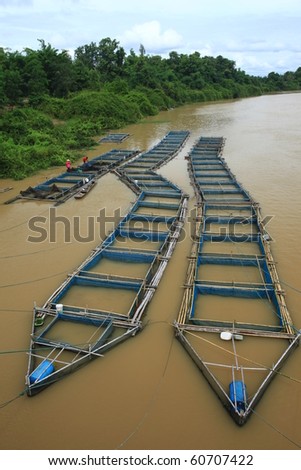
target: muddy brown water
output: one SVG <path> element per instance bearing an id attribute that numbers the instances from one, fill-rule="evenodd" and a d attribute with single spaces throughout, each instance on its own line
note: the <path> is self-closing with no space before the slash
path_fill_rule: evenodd
<path id="1" fill-rule="evenodd" d="M 18 202 L 8 205 L 2 204 L 22 190 L 63 171 L 63 166 L 38 173 L 20 182 L 0 180 L 0 188 L 12 186 L 12 191 L 0 194 L 0 291 L 1 295 L 0 364 L 1 379 L 0 404 L 16 399 L 0 409 L 0 423 L 1 449 L 297 449 L 301 444 L 301 395 L 300 348 L 291 356 L 282 371 L 285 375 L 277 377 L 271 384 L 250 420 L 243 428 L 236 427 L 181 345 L 174 338 L 172 322 L 177 317 L 183 292 L 188 256 L 191 248 L 189 220 L 146 314 L 144 330 L 138 335 L 32 398 L 22 395 L 27 367 L 27 357 L 31 328 L 33 302 L 42 305 L 68 274 L 73 271 L 112 228 L 114 218 L 118 220 L 117 208 L 124 215 L 135 200 L 135 195 L 112 174 L 103 177 L 92 192 L 82 200 L 71 199 L 50 214 L 50 204 L 39 202 Z M 290 312 L 296 327 L 301 328 L 300 300 L 301 292 L 301 255 L 300 244 L 301 222 L 300 194 L 301 180 L 301 137 L 300 126 L 301 94 L 285 94 L 200 105 L 190 105 L 161 113 L 140 123 L 120 130 L 131 135 L 123 144 L 102 144 L 88 153 L 90 158 L 116 147 L 146 150 L 160 141 L 169 130 L 190 129 L 191 135 L 181 154 L 158 171 L 191 195 L 190 210 L 195 203 L 186 168 L 185 155 L 199 136 L 225 136 L 224 157 L 236 177 L 260 204 L 264 215 L 271 217 L 267 227 L 273 239 L 272 248 Z M 282 351 L 282 346 L 255 339 L 256 360 L 269 362 Z M 209 304 L 203 307 L 210 313 L 224 310 L 219 299 L 212 297 Z M 219 267 L 215 266 L 198 273 L 202 277 L 219 279 Z M 259 321 L 269 315 L 263 302 L 253 309 Z M 120 312 L 131 304 L 131 298 L 113 298 Z M 247 341 L 240 346 L 246 358 L 251 350 Z M 240 279 L 240 272 L 228 270 L 227 276 Z M 244 319 L 253 313 L 248 303 L 243 312 Z M 106 211 L 106 223 L 98 218 L 103 207 Z M 251 279 L 258 280 L 258 273 L 252 269 Z M 137 276 L 134 265 L 127 275 Z M 203 251 L 215 249 L 206 242 Z M 56 229 L 49 231 L 50 217 Z M 106 300 L 110 308 L 110 294 L 105 292 Z M 81 341 L 81 331 L 75 331 Z M 248 252 L 253 250 L 250 242 Z"/>

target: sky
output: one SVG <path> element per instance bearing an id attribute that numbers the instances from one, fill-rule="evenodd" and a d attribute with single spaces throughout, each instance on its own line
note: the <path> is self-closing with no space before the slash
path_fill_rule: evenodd
<path id="1" fill-rule="evenodd" d="M 24 48 L 39 49 L 39 38 L 59 50 L 68 50 L 71 56 L 76 48 L 92 42 L 96 43 L 107 37 L 117 40 L 127 53 L 132 49 L 138 54 L 140 45 L 144 46 L 146 54 L 167 57 L 172 50 L 180 54 L 190 54 L 197 51 L 203 56 L 222 56 L 236 62 L 236 67 L 251 75 L 266 76 L 271 72 L 284 73 L 288 71 L 294 71 L 301 66 L 301 0 L 295 0 L 0 0 L 0 47 L 14 51 L 22 52 Z"/>

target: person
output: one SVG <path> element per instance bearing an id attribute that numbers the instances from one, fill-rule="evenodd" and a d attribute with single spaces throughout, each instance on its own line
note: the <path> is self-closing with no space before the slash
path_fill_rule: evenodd
<path id="1" fill-rule="evenodd" d="M 66 167 L 67 171 L 70 171 L 71 169 L 71 162 L 68 158 L 66 162 Z"/>
<path id="2" fill-rule="evenodd" d="M 88 161 L 88 156 L 84 156 L 83 158 L 83 162 L 85 165 Z"/>

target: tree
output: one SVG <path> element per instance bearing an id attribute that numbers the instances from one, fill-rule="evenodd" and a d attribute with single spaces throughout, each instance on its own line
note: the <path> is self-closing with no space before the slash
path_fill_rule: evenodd
<path id="1" fill-rule="evenodd" d="M 73 88 L 73 65 L 72 60 L 67 51 L 63 50 L 60 54 L 57 49 L 52 48 L 50 44 L 46 45 L 44 40 L 39 40 L 41 48 L 38 52 L 38 57 L 42 65 L 47 78 L 49 90 L 50 94 L 55 97 L 66 97 Z"/>
<path id="2" fill-rule="evenodd" d="M 0 108 L 6 105 L 7 103 L 7 97 L 5 92 L 4 81 L 4 73 L 2 65 L 0 63 Z"/>
<path id="3" fill-rule="evenodd" d="M 0 108 L 6 105 L 7 103 L 7 98 L 5 93 L 4 82 L 4 63 L 6 59 L 6 55 L 4 49 L 2 48 L 0 48 Z"/>
<path id="4" fill-rule="evenodd" d="M 98 67 L 99 59 L 99 49 L 96 43 L 92 42 L 88 45 L 85 45 L 77 48 L 74 55 L 76 63 L 80 62 L 81 63 L 89 69 L 95 69 Z"/>
<path id="5" fill-rule="evenodd" d="M 3 89 L 4 87 L 4 92 L 10 105 L 14 105 L 19 103 L 21 99 L 22 95 L 22 80 L 21 75 L 18 69 L 12 66 L 10 68 L 4 71 L 4 84 Z"/>
<path id="6" fill-rule="evenodd" d="M 143 57 L 146 55 L 146 51 L 143 45 L 144 44 L 140 44 L 139 51 L 140 56 Z"/>
<path id="7" fill-rule="evenodd" d="M 27 49 L 26 52 L 27 56 L 26 57 L 25 64 L 23 72 L 23 78 L 25 85 L 25 95 L 28 96 L 31 101 L 39 99 L 39 97 L 45 94 L 48 94 L 48 82 L 47 77 L 40 60 L 38 54 L 34 51 Z"/>
<path id="8" fill-rule="evenodd" d="M 117 77 L 121 77 L 123 74 L 123 70 L 125 55 L 126 55 L 124 49 L 119 47 L 119 42 L 115 40 L 111 40 L 110 38 L 104 38 L 99 43 L 99 60 L 98 69 L 104 81 L 112 80 Z"/>
<path id="9" fill-rule="evenodd" d="M 123 48 L 119 47 L 119 43 L 117 40 L 108 38 L 103 38 L 97 46 L 94 42 L 76 49 L 75 54 L 75 62 L 79 61 L 91 70 L 92 69 L 97 70 L 100 76 L 102 82 L 107 82 L 118 77 L 122 77 L 124 72 L 124 62 L 126 54 Z"/>

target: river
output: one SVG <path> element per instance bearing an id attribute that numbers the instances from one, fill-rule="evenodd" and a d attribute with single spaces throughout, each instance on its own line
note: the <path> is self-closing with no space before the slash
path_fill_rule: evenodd
<path id="1" fill-rule="evenodd" d="M 297 349 L 282 369 L 283 375 L 273 381 L 247 424 L 242 429 L 235 425 L 174 335 L 172 323 L 177 317 L 182 297 L 189 252 L 191 247 L 190 237 L 186 236 L 179 242 L 147 312 L 146 326 L 141 333 L 32 398 L 23 395 L 28 358 L 26 353 L 30 338 L 33 304 L 42 305 L 68 274 L 74 270 L 100 241 L 97 230 L 94 237 L 85 237 L 89 218 L 98 217 L 100 208 L 106 208 L 107 219 L 118 209 L 124 215 L 136 197 L 112 173 L 100 179 L 95 189 L 84 200 L 71 199 L 57 208 L 56 216 L 80 220 L 82 243 L 71 232 L 70 241 L 66 240 L 66 225 L 58 222 L 54 241 L 48 237 L 41 242 L 29 242 L 30 230 L 27 222 L 36 216 L 47 229 L 50 204 L 42 202 L 18 202 L 8 205 L 2 204 L 24 189 L 63 171 L 63 167 L 56 167 L 22 181 L 0 180 L 0 188 L 13 187 L 11 191 L 0 194 L 0 291 L 1 295 L 0 364 L 1 381 L 0 394 L 0 449 L 296 449 L 301 446 L 301 375 L 300 370 L 301 348 Z M 271 217 L 267 228 L 273 239 L 272 249 L 290 313 L 296 327 L 301 328 L 300 298 L 301 290 L 301 254 L 299 238 L 301 231 L 300 189 L 301 185 L 301 134 L 300 127 L 301 93 L 290 93 L 216 103 L 188 105 L 164 112 L 117 131 L 131 134 L 119 147 L 146 150 L 161 140 L 169 130 L 191 130 L 190 138 L 176 158 L 160 169 L 160 173 L 178 185 L 191 196 L 190 209 L 195 203 L 187 172 L 185 156 L 199 136 L 224 136 L 226 140 L 223 156 L 236 177 L 261 205 L 263 215 Z M 112 148 L 117 144 L 101 144 L 87 153 L 92 158 Z M 105 228 L 107 233 L 113 226 L 108 223 Z M 188 222 L 184 231 L 189 232 Z"/>

